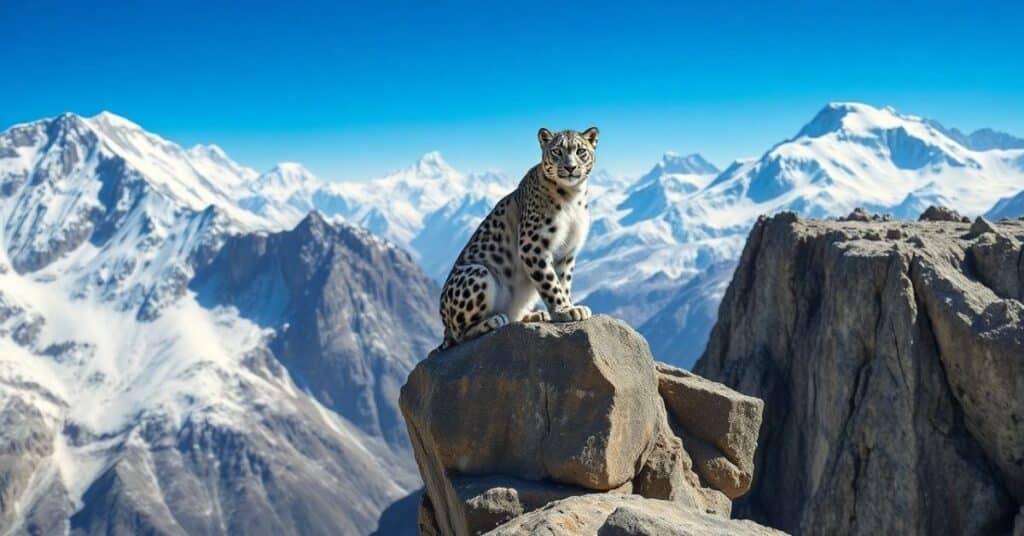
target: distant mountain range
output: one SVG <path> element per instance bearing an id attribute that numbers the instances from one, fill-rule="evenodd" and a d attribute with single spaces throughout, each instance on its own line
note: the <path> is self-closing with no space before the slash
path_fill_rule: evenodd
<path id="1" fill-rule="evenodd" d="M 283 163 L 262 174 L 234 162 L 217 146 L 180 147 L 114 114 L 86 118 L 70 114 L 9 128 L 0 135 L 0 436 L 0 532 L 85 533 L 311 533 L 328 526 L 335 532 L 368 533 L 384 508 L 419 486 L 396 403 L 398 390 L 412 366 L 441 340 L 434 295 L 459 249 L 494 203 L 513 189 L 523 172 L 463 174 L 434 152 L 383 178 L 357 183 L 324 182 L 296 163 Z M 589 179 L 593 228 L 580 259 L 574 293 L 598 311 L 612 313 L 639 327 L 659 359 L 687 367 L 700 354 L 749 229 L 760 214 L 791 210 L 810 217 L 840 216 L 859 206 L 912 219 L 929 204 L 944 204 L 970 215 L 1024 216 L 1024 141 L 989 129 L 967 135 L 925 119 L 854 103 L 829 104 L 794 136 L 755 159 L 738 161 L 721 171 L 698 155 L 667 154 L 640 178 L 628 179 L 598 171 Z"/>
<path id="2" fill-rule="evenodd" d="M 250 209 L 256 189 L 286 190 L 302 171 L 287 164 L 263 176 L 233 163 L 216 147 L 183 149 L 111 114 L 86 119 L 71 114 L 10 128 L 0 139 L 0 534 L 254 534 L 367 533 L 375 528 L 380 511 L 420 485 L 397 407 L 397 391 L 414 364 L 439 341 L 441 330 L 433 312 L 436 286 L 406 252 L 358 227 L 327 221 L 315 213 L 290 222 Z"/>

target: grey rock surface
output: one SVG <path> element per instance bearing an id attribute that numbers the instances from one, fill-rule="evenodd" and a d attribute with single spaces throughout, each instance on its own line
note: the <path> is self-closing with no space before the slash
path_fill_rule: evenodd
<path id="1" fill-rule="evenodd" d="M 248 234 L 229 239 L 212 260 L 198 270 L 191 287 L 198 291 L 204 305 L 229 304 L 238 307 L 241 314 L 264 326 L 277 328 L 269 348 L 299 384 L 326 406 L 343 415 L 367 433 L 385 438 L 391 444 L 408 445 L 397 402 L 399 389 L 415 363 L 441 340 L 441 329 L 434 306 L 437 286 L 421 271 L 407 253 L 393 246 L 381 244 L 362 230 L 344 225 L 331 225 L 313 211 L 292 231 L 272 234 Z"/>
<path id="2" fill-rule="evenodd" d="M 743 495 L 749 488 L 754 466 L 754 456 L 762 418 L 763 402 L 759 399 L 741 394 L 721 384 L 700 377 L 690 372 L 663 364 L 658 364 L 659 391 L 671 416 L 690 435 L 699 440 L 693 442 L 697 456 L 697 473 L 731 498 Z"/>
<path id="3" fill-rule="evenodd" d="M 672 502 L 646 498 L 635 495 L 589 494 L 558 501 L 519 517 L 487 533 L 488 536 L 526 536 L 540 534 L 555 536 L 621 535 L 638 536 L 758 535 L 773 535 L 782 533 L 746 520 L 731 520 L 690 509 L 680 508 Z"/>
<path id="4" fill-rule="evenodd" d="M 695 471 L 683 435 L 691 437 L 689 430 L 665 409 L 667 400 L 659 390 L 659 376 L 685 373 L 689 393 L 682 388 L 667 391 L 688 425 L 697 427 L 694 433 L 720 441 L 727 452 L 753 452 L 754 445 L 732 445 L 729 441 L 755 440 L 759 421 L 742 411 L 754 400 L 697 377 L 653 362 L 644 339 L 620 321 L 600 316 L 582 322 L 514 324 L 432 355 L 418 365 L 403 388 L 400 402 L 426 489 L 420 512 L 421 533 L 446 535 L 480 534 L 560 499 L 598 492 L 666 500 L 675 508 L 728 519 L 731 503 L 726 493 L 703 481 Z M 735 425 L 713 423 L 717 416 Z M 714 390 L 702 398 L 695 391 Z"/>
<path id="5" fill-rule="evenodd" d="M 643 339 L 621 322 L 602 316 L 588 322 L 557 324 L 516 324 L 429 357 L 414 369 L 402 391 L 400 400 L 421 468 L 428 459 L 441 468 L 467 474 L 501 473 L 534 479 L 547 478 L 560 483 L 600 490 L 613 489 L 632 479 L 639 461 L 650 451 L 662 412 L 654 364 Z M 431 482 L 426 482 L 428 492 L 432 492 Z"/>
<path id="6" fill-rule="evenodd" d="M 1008 534 L 1024 496 L 1024 305 L 1020 301 L 1023 222 L 978 223 L 940 222 L 820 222 L 782 214 L 762 220 L 754 227 L 722 306 L 709 345 L 694 372 L 765 401 L 765 409 L 751 492 L 734 503 L 734 514 L 798 534 Z"/>

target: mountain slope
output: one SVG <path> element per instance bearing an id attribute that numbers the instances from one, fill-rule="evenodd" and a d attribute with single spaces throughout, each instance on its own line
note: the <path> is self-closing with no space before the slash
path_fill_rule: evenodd
<path id="1" fill-rule="evenodd" d="M 654 321 L 640 328 L 654 348 L 675 348 L 672 355 L 658 354 L 661 359 L 688 367 L 703 349 L 703 339 L 687 320 L 691 311 L 713 309 L 721 293 L 701 291 L 696 292 L 685 283 L 719 263 L 735 261 L 749 229 L 760 215 L 789 210 L 805 216 L 818 218 L 844 216 L 859 206 L 905 219 L 914 219 L 930 204 L 946 205 L 972 216 L 983 213 L 998 199 L 1024 188 L 1024 148 L 996 148 L 982 151 L 963 146 L 936 122 L 858 103 L 832 103 L 821 110 L 796 136 L 775 146 L 758 159 L 736 162 L 698 191 L 667 208 L 662 220 L 673 222 L 674 244 L 663 245 L 681 261 L 668 273 L 677 279 L 677 297 L 664 302 L 663 308 L 649 314 Z M 719 271 L 717 277 L 702 276 L 708 288 L 723 288 L 730 274 Z M 684 347 L 674 343 L 670 334 L 686 331 L 697 338 Z M 705 320 L 702 331 L 706 334 L 711 324 Z M 672 318 L 679 319 L 675 326 L 667 324 Z M 988 146 L 979 142 L 971 146 Z"/>
<path id="2" fill-rule="evenodd" d="M 181 148 L 109 113 L 90 118 L 67 115 L 10 128 L 0 139 L 0 424 L 0 533 L 166 534 L 258 534 L 369 533 L 386 506 L 418 486 L 404 435 L 394 432 L 396 384 L 441 335 L 429 316 L 435 290 L 406 254 L 358 229 L 309 217 L 295 231 L 283 232 L 283 221 L 242 206 L 254 183 L 283 190 L 309 179 L 290 180 L 284 165 L 273 180 L 233 163 L 216 147 Z M 324 383 L 349 377 L 350 401 Z"/>
<path id="3" fill-rule="evenodd" d="M 1020 193 L 1000 199 L 984 216 L 991 220 L 997 220 L 1024 217 L 1024 189 Z"/>

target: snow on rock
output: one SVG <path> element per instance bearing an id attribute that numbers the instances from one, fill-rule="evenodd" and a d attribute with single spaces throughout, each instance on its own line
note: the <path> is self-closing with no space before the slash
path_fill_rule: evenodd
<path id="1" fill-rule="evenodd" d="M 72 114 L 15 126 L 0 134 L 0 424 L 0 497 L 0 533 L 61 533 L 70 526 L 85 533 L 225 533 L 260 524 L 275 533 L 294 532 L 297 527 L 322 532 L 369 533 L 382 509 L 417 485 L 405 438 L 359 424 L 360 415 L 307 393 L 309 376 L 349 374 L 339 341 L 361 337 L 356 324 L 339 323 L 320 349 L 289 347 L 290 360 L 314 350 L 332 358 L 298 368 L 282 365 L 274 346 L 284 332 L 316 331 L 315 319 L 349 310 L 335 307 L 344 292 L 381 325 L 404 326 L 392 311 L 431 308 L 427 290 L 414 295 L 395 290 L 397 283 L 371 270 L 370 258 L 398 255 L 394 246 L 359 229 L 299 237 L 292 249 L 317 248 L 345 257 L 344 269 L 357 283 L 305 295 L 302 303 L 290 303 L 290 317 L 267 323 L 244 314 L 245 308 L 224 300 L 202 301 L 191 284 L 200 270 L 205 274 L 226 244 L 254 236 L 273 236 L 305 216 L 319 182 L 299 165 L 282 164 L 262 175 L 235 163 L 216 145 L 183 149 L 114 114 L 102 113 L 89 119 Z M 407 349 L 368 339 L 357 344 L 379 350 L 359 366 L 375 372 L 353 377 L 387 409 L 393 375 L 402 377 L 437 334 L 424 325 Z M 335 256 L 302 265 L 311 278 L 328 271 Z M 283 258 L 256 267 L 272 279 Z M 260 211 L 246 204 L 261 192 L 267 195 Z M 373 272 L 376 290 L 357 288 Z M 376 411 L 377 400 L 358 406 L 361 412 Z"/>

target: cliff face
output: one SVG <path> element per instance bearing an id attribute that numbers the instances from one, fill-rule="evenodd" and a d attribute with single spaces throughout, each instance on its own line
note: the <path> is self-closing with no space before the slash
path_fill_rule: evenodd
<path id="1" fill-rule="evenodd" d="M 415 367 L 401 393 L 400 402 L 425 487 L 419 522 L 421 534 L 466 535 L 494 530 L 494 534 L 684 534 L 705 533 L 764 534 L 773 532 L 754 523 L 729 520 L 731 500 L 749 490 L 762 408 L 761 400 L 743 395 L 682 370 L 654 363 L 644 339 L 623 323 L 601 316 L 582 322 L 563 324 L 515 324 L 441 352 L 436 352 Z"/>
<path id="2" fill-rule="evenodd" d="M 986 534 L 1011 532 L 1024 495 L 1024 260 L 1024 222 L 888 221 L 810 221 L 785 213 L 756 223 L 724 300 L 708 346 L 694 371 L 766 402 L 752 490 L 735 504 L 734 513 L 790 532 L 813 534 Z"/>

